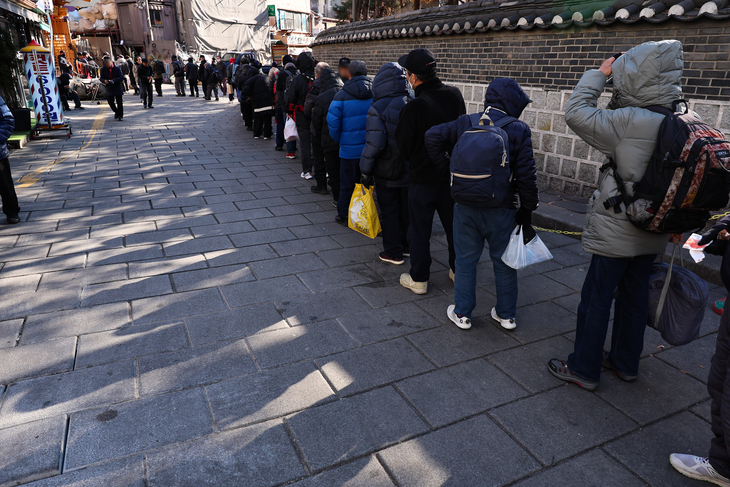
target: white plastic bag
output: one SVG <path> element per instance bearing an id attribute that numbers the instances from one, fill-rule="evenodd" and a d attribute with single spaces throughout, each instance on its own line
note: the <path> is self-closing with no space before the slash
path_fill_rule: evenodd
<path id="1" fill-rule="evenodd" d="M 509 243 L 502 256 L 502 261 L 511 268 L 518 270 L 530 265 L 537 264 L 552 259 L 552 255 L 545 245 L 537 235 L 529 243 L 525 244 L 522 233 L 522 226 L 518 225 L 512 232 Z"/>
<path id="2" fill-rule="evenodd" d="M 286 142 L 295 141 L 299 139 L 296 125 L 295 121 L 291 118 L 287 118 L 285 125 L 284 135 Z"/>

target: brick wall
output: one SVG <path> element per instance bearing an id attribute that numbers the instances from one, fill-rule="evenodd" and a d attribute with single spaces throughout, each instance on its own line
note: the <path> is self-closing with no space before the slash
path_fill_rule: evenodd
<path id="1" fill-rule="evenodd" d="M 730 135 L 730 25 L 704 20 L 689 23 L 670 21 L 655 25 L 645 23 L 612 25 L 606 28 L 593 27 L 583 30 L 551 31 L 503 31 L 484 34 L 418 37 L 320 45 L 314 47 L 315 59 L 335 65 L 341 56 L 365 60 L 373 76 L 383 62 L 393 61 L 413 48 L 424 47 L 433 51 L 439 61 L 439 75 L 443 80 L 459 87 L 464 95 L 469 113 L 481 110 L 484 92 L 490 80 L 496 77 L 512 77 L 523 85 L 533 101 L 521 118 L 532 127 L 540 187 L 586 197 L 596 188 L 598 169 L 604 160 L 604 156 L 588 146 L 566 127 L 563 115 L 564 106 L 576 82 L 586 70 L 595 67 L 612 54 L 649 40 L 678 39 L 683 43 L 685 54 L 684 92 L 691 105 L 704 119 Z M 604 107 L 610 95 L 606 94 L 601 101 Z"/>

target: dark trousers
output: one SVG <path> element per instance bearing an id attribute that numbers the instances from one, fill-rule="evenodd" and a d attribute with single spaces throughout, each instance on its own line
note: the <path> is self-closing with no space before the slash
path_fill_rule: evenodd
<path id="1" fill-rule="evenodd" d="M 196 95 L 194 96 L 199 97 L 198 84 L 197 80 L 188 80 L 190 91 L 190 96 Z"/>
<path id="2" fill-rule="evenodd" d="M 716 341 L 716 350 L 712 359 L 708 382 L 708 390 L 712 400 L 711 407 L 712 430 L 714 437 L 711 441 L 709 456 L 710 464 L 724 477 L 730 477 L 730 457 L 728 453 L 727 444 L 730 440 L 725 438 L 725 434 L 730 434 L 726 429 L 727 418 L 730 417 L 730 403 L 727 399 L 730 392 L 724 390 L 728 377 L 728 367 L 730 367 L 730 312 L 722 314 L 718 335 Z"/>
<path id="3" fill-rule="evenodd" d="M 408 187 L 389 187 L 383 182 L 377 181 L 375 185 L 375 190 L 381 213 L 380 223 L 381 223 L 384 252 L 391 257 L 398 259 L 402 259 L 404 250 L 409 249 L 407 234 L 410 223 L 408 208 Z"/>
<path id="4" fill-rule="evenodd" d="M 609 323 L 611 305 L 617 292 L 614 313 L 611 347 L 608 359 L 616 370 L 631 375 L 638 374 L 640 356 L 643 348 L 644 334 L 648 316 L 648 288 L 651 271 L 656 255 L 646 255 L 629 258 L 612 258 L 593 255 L 581 292 L 581 300 L 577 312 L 577 324 L 574 351 L 568 358 L 568 366 L 578 377 L 595 382 L 600 381 L 604 345 Z"/>
<path id="5" fill-rule="evenodd" d="M 162 91 L 162 87 L 163 79 L 161 78 L 155 78 L 153 79 L 156 91 L 159 97 L 163 95 Z"/>
<path id="6" fill-rule="evenodd" d="M 208 83 L 206 89 L 205 94 L 205 98 L 209 100 L 211 99 L 211 94 L 214 93 L 216 100 L 219 98 L 218 93 L 218 87 L 217 83 L 213 82 L 214 83 Z"/>
<path id="7" fill-rule="evenodd" d="M 145 107 L 149 106 L 153 106 L 153 98 L 152 85 L 148 83 L 140 83 L 140 96 L 142 100 Z"/>
<path id="8" fill-rule="evenodd" d="M 411 264 L 410 275 L 415 282 L 427 282 L 430 276 L 430 267 L 432 260 L 430 250 L 430 241 L 434 216 L 437 212 L 447 237 L 449 258 L 449 267 L 453 270 L 455 266 L 455 254 L 453 242 L 453 212 L 454 204 L 448 183 L 438 184 L 420 184 L 410 183 L 408 190 L 410 223 L 408 233 L 408 238 L 411 254 Z"/>
<path id="9" fill-rule="evenodd" d="M 273 130 L 272 127 L 272 118 L 270 114 L 266 115 L 254 115 L 254 137 L 261 137 L 263 131 L 263 137 L 270 138 L 272 135 Z"/>
<path id="10" fill-rule="evenodd" d="M 20 210 L 17 195 L 15 190 L 11 173 L 10 165 L 8 157 L 0 160 L 0 196 L 3 206 L 3 212 L 6 216 L 11 217 L 17 216 Z"/>
<path id="11" fill-rule="evenodd" d="M 286 118 L 283 109 L 276 109 L 276 147 L 283 147 L 285 143 L 284 132 Z"/>
<path id="12" fill-rule="evenodd" d="M 299 144 L 301 153 L 302 173 L 311 172 L 312 168 L 312 156 L 311 152 L 312 150 L 310 126 L 309 120 L 307 120 L 297 124 L 297 130 L 299 137 Z M 299 114 L 300 119 L 305 119 Z"/>
<path id="13" fill-rule="evenodd" d="M 252 127 L 253 123 L 253 108 L 251 103 L 242 103 L 241 108 L 244 120 L 245 126 L 248 127 Z"/>
<path id="14" fill-rule="evenodd" d="M 207 85 L 208 85 L 207 81 L 203 80 L 201 80 L 201 85 L 202 91 L 204 95 L 204 97 L 206 96 L 205 94 L 207 91 Z"/>
<path id="15" fill-rule="evenodd" d="M 328 183 L 331 189 L 334 200 L 339 202 L 340 188 L 340 166 L 341 164 L 338 150 L 325 152 L 325 164 L 328 177 Z M 338 208 L 338 214 L 339 212 L 339 206 Z"/>
<path id="16" fill-rule="evenodd" d="M 233 84 L 228 83 L 228 91 L 229 101 L 233 101 L 234 99 L 234 88 Z"/>
<path id="17" fill-rule="evenodd" d="M 123 118 L 123 95 L 113 95 L 111 96 L 107 96 L 107 100 L 109 105 L 117 118 Z"/>
<path id="18" fill-rule="evenodd" d="M 60 96 L 62 103 L 64 109 L 70 109 L 68 102 L 69 99 L 74 101 L 75 107 L 77 108 L 81 107 L 81 102 L 79 96 L 76 91 L 71 90 L 66 93 L 60 92 Z"/>
<path id="19" fill-rule="evenodd" d="M 131 85 L 134 90 L 134 94 L 138 94 L 139 90 L 138 85 L 135 78 L 133 74 L 130 74 L 130 81 Z"/>
<path id="20" fill-rule="evenodd" d="M 349 208 L 355 186 L 360 180 L 361 175 L 359 165 L 360 159 L 346 159 L 340 158 L 340 191 L 338 201 L 338 206 L 337 211 L 339 216 L 344 219 L 349 219 Z"/>
<path id="21" fill-rule="evenodd" d="M 326 190 L 327 186 L 327 174 L 323 149 L 322 151 L 321 143 L 313 137 L 311 141 L 313 160 L 314 176 L 317 183 L 317 188 Z"/>

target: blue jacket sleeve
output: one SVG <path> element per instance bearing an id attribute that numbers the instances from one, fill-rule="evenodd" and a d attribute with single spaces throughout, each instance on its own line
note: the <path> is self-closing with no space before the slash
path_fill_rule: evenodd
<path id="1" fill-rule="evenodd" d="M 436 166 L 442 170 L 448 169 L 450 162 L 450 152 L 459 138 L 458 119 L 457 120 L 434 126 L 426 132 L 424 142 L 430 157 Z"/>
<path id="2" fill-rule="evenodd" d="M 367 115 L 365 145 L 360 161 L 360 168 L 362 173 L 371 175 L 374 170 L 375 163 L 378 157 L 387 145 L 388 139 L 387 127 L 374 106 L 370 106 Z"/>
<path id="3" fill-rule="evenodd" d="M 514 161 L 513 168 L 513 173 L 520 201 L 520 206 L 533 212 L 539 205 L 539 195 L 536 176 L 536 169 L 531 138 L 531 129 L 525 125 Z"/>
<path id="4" fill-rule="evenodd" d="M 6 144 L 14 129 L 15 123 L 13 115 L 5 101 L 0 97 L 0 146 Z"/>
<path id="5" fill-rule="evenodd" d="M 327 122 L 330 135 L 335 142 L 340 142 L 342 126 L 342 122 L 343 102 L 336 99 L 331 104 L 327 116 Z"/>

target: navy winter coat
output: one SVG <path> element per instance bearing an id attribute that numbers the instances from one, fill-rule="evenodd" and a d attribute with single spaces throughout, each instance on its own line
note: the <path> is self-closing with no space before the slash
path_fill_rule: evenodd
<path id="1" fill-rule="evenodd" d="M 107 96 L 122 96 L 124 91 L 122 82 L 124 78 L 122 71 L 118 66 L 115 65 L 110 68 L 102 67 L 100 74 L 100 81 L 109 80 L 109 84 L 105 84 Z"/>
<path id="2" fill-rule="evenodd" d="M 366 144 L 360 160 L 360 168 L 362 173 L 372 175 L 379 181 L 386 181 L 386 186 L 407 186 L 407 174 L 406 165 L 400 155 L 395 138 L 395 132 L 401 111 L 408 101 L 407 80 L 402 68 L 397 64 L 392 62 L 383 64 L 374 79 L 372 84 L 373 102 L 367 114 L 366 135 Z"/>
<path id="3" fill-rule="evenodd" d="M 9 157 L 9 151 L 7 147 L 7 141 L 12 134 L 15 126 L 15 122 L 12 113 L 4 100 L 0 96 L 0 160 Z"/>
<path id="4" fill-rule="evenodd" d="M 330 136 L 329 127 L 327 123 L 327 117 L 329 108 L 335 96 L 342 88 L 343 84 L 341 79 L 338 74 L 334 72 L 329 68 L 325 68 L 318 79 L 319 83 L 319 93 L 314 101 L 314 105 L 312 109 L 311 134 L 313 138 L 318 138 L 321 143 L 322 149 L 325 153 L 335 151 L 339 151 L 339 144 Z"/>
<path id="5" fill-rule="evenodd" d="M 372 102 L 371 79 L 366 76 L 356 76 L 346 82 L 341 91 L 336 94 L 328 110 L 327 121 L 331 137 L 340 144 L 339 157 L 345 159 L 360 159 L 365 145 L 366 124 L 367 114 Z"/>
<path id="6" fill-rule="evenodd" d="M 535 164 L 530 129 L 526 123 L 516 120 L 502 127 L 508 135 L 510 149 L 509 162 L 513 177 L 508 195 L 501 207 L 516 209 L 519 201 L 521 207 L 533 211 L 537 208 L 539 201 Z M 508 115 L 517 119 L 531 100 L 515 80 L 508 78 L 499 78 L 492 81 L 485 95 L 485 109 L 489 111 L 489 117 L 495 122 Z M 461 135 L 472 127 L 475 119 L 473 115 L 463 115 L 454 121 L 432 127 L 426 132 L 425 143 L 431 158 L 439 168 L 448 168 L 449 160 L 446 154 L 450 153 Z"/>

